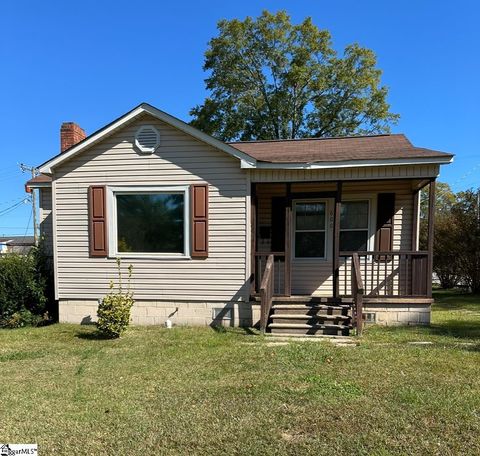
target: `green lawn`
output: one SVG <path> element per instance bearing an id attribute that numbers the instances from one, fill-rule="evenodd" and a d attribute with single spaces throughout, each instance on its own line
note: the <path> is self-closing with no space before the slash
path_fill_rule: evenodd
<path id="1" fill-rule="evenodd" d="M 237 454 L 363 454 L 480 455 L 480 298 L 448 293 L 438 293 L 431 328 L 368 328 L 358 347 L 337 347 L 327 342 L 312 342 L 272 345 L 271 340 L 240 330 L 131 328 L 121 340 L 99 340 L 94 335 L 94 328 L 71 325 L 55 325 L 43 328 L 0 331 L 0 442 L 38 442 L 40 455 Z M 411 345 L 412 341 L 433 342 L 427 345 Z"/>

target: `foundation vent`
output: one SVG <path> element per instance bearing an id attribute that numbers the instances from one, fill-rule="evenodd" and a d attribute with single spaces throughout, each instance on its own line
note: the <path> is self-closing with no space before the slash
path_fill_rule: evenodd
<path id="1" fill-rule="evenodd" d="M 233 317 L 233 309 L 231 308 L 224 307 L 222 308 L 213 308 L 212 311 L 212 319 L 215 320 L 231 320 Z"/>

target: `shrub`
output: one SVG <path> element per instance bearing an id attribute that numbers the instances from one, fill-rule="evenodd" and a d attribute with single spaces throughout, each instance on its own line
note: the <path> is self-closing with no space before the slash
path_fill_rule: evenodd
<path id="1" fill-rule="evenodd" d="M 38 246 L 33 248 L 31 251 L 35 264 L 36 277 L 39 284 L 42 286 L 46 300 L 45 305 L 45 309 L 48 313 L 52 321 L 58 321 L 58 306 L 55 299 L 54 284 L 54 278 L 53 257 L 51 251 L 47 248 L 44 237 L 40 237 Z"/>
<path id="2" fill-rule="evenodd" d="M 117 259 L 119 285 L 117 291 L 114 290 L 114 284 L 112 280 L 110 283 L 110 293 L 102 299 L 99 305 L 97 313 L 98 320 L 96 324 L 99 331 L 103 336 L 110 338 L 118 338 L 125 331 L 129 324 L 130 320 L 130 312 L 134 303 L 133 294 L 130 289 L 130 285 L 133 267 L 131 264 L 128 268 L 128 283 L 127 290 L 123 292 L 122 285 L 121 264 L 120 259 Z"/>
<path id="3" fill-rule="evenodd" d="M 21 310 L 14 313 L 10 316 L 5 318 L 0 321 L 0 326 L 11 329 L 23 327 L 28 326 L 38 326 L 48 324 L 50 321 L 49 316 L 47 311 L 43 316 L 33 314 L 27 310 Z"/>
<path id="4" fill-rule="evenodd" d="M 11 253 L 0 257 L 0 320 L 7 321 L 15 314 L 27 311 L 35 315 L 40 315 L 44 313 L 46 300 L 45 293 L 45 283 L 38 277 L 35 262 L 33 255 L 20 255 Z M 20 320 L 27 321 L 21 317 Z"/>

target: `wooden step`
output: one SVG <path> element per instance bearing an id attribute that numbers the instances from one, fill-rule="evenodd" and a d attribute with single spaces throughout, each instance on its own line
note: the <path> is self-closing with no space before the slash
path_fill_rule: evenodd
<path id="1" fill-rule="evenodd" d="M 286 297 L 275 296 L 272 300 L 273 304 L 302 304 L 307 305 L 321 304 L 342 305 L 342 298 L 325 297 L 307 296 L 309 295 L 292 296 Z"/>
<path id="2" fill-rule="evenodd" d="M 322 324 L 324 322 L 330 322 L 336 325 L 343 324 L 350 324 L 351 317 L 347 315 L 331 315 L 321 314 L 313 315 L 291 314 L 279 314 L 275 313 L 271 315 L 271 319 L 273 323 L 294 323 L 314 325 Z"/>
<path id="3" fill-rule="evenodd" d="M 273 313 L 291 314 L 302 315 L 316 315 L 320 314 L 329 315 L 347 315 L 350 310 L 350 306 L 346 305 L 333 306 L 329 305 L 314 305 L 292 304 L 273 304 L 272 309 Z"/>

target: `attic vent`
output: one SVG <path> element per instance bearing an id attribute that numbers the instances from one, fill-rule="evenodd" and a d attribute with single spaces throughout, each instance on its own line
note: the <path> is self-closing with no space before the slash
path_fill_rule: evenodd
<path id="1" fill-rule="evenodd" d="M 139 128 L 136 133 L 135 138 L 135 144 L 141 152 L 148 153 L 153 153 L 158 146 L 160 141 L 160 136 L 158 132 L 154 126 L 146 125 Z"/>

